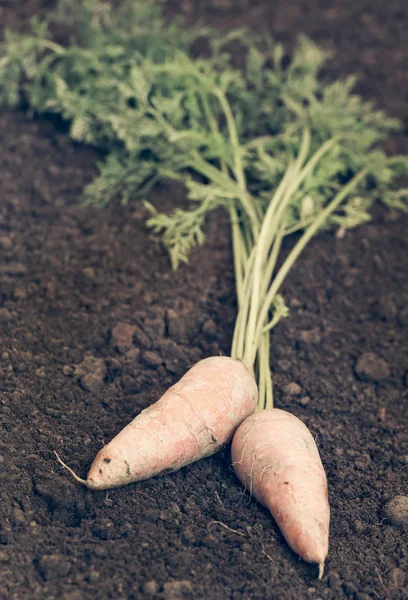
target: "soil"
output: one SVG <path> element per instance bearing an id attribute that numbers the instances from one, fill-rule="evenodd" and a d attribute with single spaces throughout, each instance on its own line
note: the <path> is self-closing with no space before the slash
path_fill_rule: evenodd
<path id="1" fill-rule="evenodd" d="M 33 120 L 25 112 L 0 111 L 0 255 L 0 364 L 1 368 L 0 439 L 0 598 L 9 600 L 166 599 L 249 600 L 354 598 L 358 600 L 407 598 L 407 530 L 393 522 L 384 506 L 391 498 L 407 494 L 408 306 L 407 216 L 378 209 L 372 222 L 340 238 L 323 234 L 308 247 L 285 284 L 284 293 L 291 307 L 290 317 L 273 332 L 272 349 L 276 406 L 296 413 L 314 431 L 328 475 L 332 516 L 330 553 L 323 581 L 316 580 L 316 568 L 299 560 L 289 549 L 267 511 L 245 493 L 231 470 L 229 449 L 178 472 L 109 492 L 91 492 L 74 483 L 54 458 L 55 449 L 83 476 L 97 451 L 139 411 L 150 404 L 198 358 L 228 352 L 236 310 L 228 225 L 222 211 L 209 219 L 207 244 L 193 253 L 190 264 L 172 273 L 164 249 L 148 236 L 143 208 L 135 203 L 125 208 L 114 203 L 102 211 L 77 205 L 82 187 L 93 178 L 97 156 L 95 150 L 71 143 L 65 132 L 45 119 Z M 408 6 L 404 0 L 288 0 L 284 2 L 219 0 L 166 2 L 170 16 L 180 12 L 223 28 L 244 24 L 258 31 L 268 30 L 290 46 L 301 31 L 337 52 L 328 76 L 358 73 L 361 93 L 408 124 Z M 48 0 L 0 1 L 0 23 L 24 29 L 29 15 L 46 13 L 54 4 Z M 169 208 L 183 201 L 183 189 L 163 187 L 154 191 L 154 202 Z M 408 136 L 400 135 L 388 144 L 388 151 L 408 153 Z"/>

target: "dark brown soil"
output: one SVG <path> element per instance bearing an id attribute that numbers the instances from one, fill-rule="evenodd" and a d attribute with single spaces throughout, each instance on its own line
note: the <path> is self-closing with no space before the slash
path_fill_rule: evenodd
<path id="1" fill-rule="evenodd" d="M 331 551 L 323 581 L 316 581 L 316 568 L 300 561 L 286 546 L 270 515 L 243 491 L 230 468 L 229 450 L 172 474 L 107 493 L 92 493 L 75 484 L 56 462 L 55 449 L 83 476 L 99 448 L 140 410 L 148 405 L 194 361 L 210 354 L 228 353 L 235 313 L 234 285 L 226 219 L 220 212 L 211 219 L 207 244 L 193 254 L 189 265 L 172 274 L 165 251 L 146 233 L 143 209 L 137 204 L 124 208 L 114 204 L 102 211 L 80 208 L 76 202 L 84 184 L 93 178 L 97 156 L 93 150 L 75 145 L 49 121 L 34 121 L 21 112 L 0 112 L 0 275 L 0 387 L 0 598 L 9 600 L 166 599 L 236 600 L 293 599 L 407 599 L 408 533 L 385 518 L 382 508 L 389 499 L 407 492 L 408 436 L 408 262 L 407 217 L 379 210 L 373 222 L 339 239 L 325 234 L 310 245 L 283 289 L 291 307 L 291 317 L 277 328 L 272 338 L 276 405 L 300 416 L 315 433 L 328 475 L 332 510 Z M 290 44 L 302 30 L 338 52 L 329 75 L 356 73 L 361 77 L 360 91 L 408 124 L 408 6 L 405 0 L 374 0 L 197 1 L 168 2 L 170 14 L 180 11 L 224 28 L 239 24 L 271 31 Z M 0 23 L 24 28 L 28 15 L 43 13 L 54 4 L 46 0 L 0 1 Z M 119 353 L 110 334 L 118 322 L 137 326 L 132 349 Z M 164 187 L 154 192 L 154 201 L 168 207 L 182 200 L 182 190 Z M 408 137 L 400 136 L 388 145 L 391 151 L 408 152 Z"/>

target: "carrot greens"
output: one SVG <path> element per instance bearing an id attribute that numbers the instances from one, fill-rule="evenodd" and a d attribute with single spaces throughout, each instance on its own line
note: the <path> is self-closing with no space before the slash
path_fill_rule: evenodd
<path id="1" fill-rule="evenodd" d="M 159 2 L 131 0 L 118 9 L 96 0 L 64 1 L 47 22 L 32 20 L 32 34 L 20 34 L 8 31 L 0 49 L 0 104 L 25 107 L 34 114 L 57 114 L 70 123 L 71 138 L 103 149 L 106 158 L 99 166 L 99 175 L 84 191 L 84 202 L 101 206 L 116 197 L 124 203 L 147 194 L 159 182 L 178 180 L 185 184 L 189 205 L 187 209 L 176 208 L 169 214 L 162 213 L 152 200 L 145 203 L 151 213 L 147 225 L 163 240 L 174 268 L 187 261 L 191 250 L 204 242 L 206 216 L 221 206 L 230 216 L 238 310 L 231 354 L 256 373 L 259 385 L 259 408 L 272 407 L 273 399 L 269 355 L 270 331 L 289 312 L 281 293 L 284 279 L 311 238 L 323 229 L 347 230 L 368 221 L 375 201 L 407 211 L 408 190 L 395 187 L 399 176 L 408 170 L 408 157 L 388 157 L 379 144 L 401 126 L 354 93 L 355 78 L 329 82 L 321 78 L 322 69 L 330 55 L 303 36 L 289 59 L 281 45 L 268 37 L 256 37 L 243 30 L 224 33 L 198 26 L 183 27 L 176 21 L 169 23 L 162 16 Z M 68 44 L 59 44 L 51 33 L 61 21 L 70 28 L 71 38 Z M 296 231 L 298 235 L 288 256 L 282 261 L 281 248 L 284 237 Z M 236 65 L 237 55 L 245 60 L 239 69 Z"/>

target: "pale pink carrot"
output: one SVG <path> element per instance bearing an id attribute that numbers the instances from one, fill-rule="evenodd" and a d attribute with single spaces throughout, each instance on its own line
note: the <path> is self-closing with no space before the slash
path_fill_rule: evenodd
<path id="1" fill-rule="evenodd" d="M 330 512 L 326 477 L 315 442 L 308 428 L 294 415 L 278 409 L 262 410 L 247 418 L 236 431 L 232 444 L 232 459 L 234 469 L 239 479 L 256 499 L 270 510 L 289 546 L 307 562 L 319 564 L 319 578 L 323 575 L 324 563 L 328 553 L 328 543 Z"/>
<path id="2" fill-rule="evenodd" d="M 153 405 L 144 410 L 99 452 L 91 466 L 86 480 L 75 477 L 90 488 L 97 490 L 107 489 L 146 479 L 159 474 L 179 469 L 188 464 L 213 454 L 229 442 L 240 423 L 255 410 L 258 397 L 257 386 L 253 375 L 241 361 L 227 357 L 211 357 L 197 363 Z"/>

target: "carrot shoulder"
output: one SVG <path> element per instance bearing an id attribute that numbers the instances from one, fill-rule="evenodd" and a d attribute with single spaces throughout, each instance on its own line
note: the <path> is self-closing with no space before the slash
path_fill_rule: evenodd
<path id="1" fill-rule="evenodd" d="M 307 562 L 319 564 L 321 575 L 328 552 L 328 546 L 330 511 L 328 501 L 327 480 L 314 439 L 305 425 L 294 415 L 278 409 L 271 409 L 258 412 L 245 420 L 234 435 L 232 446 L 232 457 L 234 469 L 238 477 L 259 502 L 270 510 L 289 546 Z"/>
<path id="2" fill-rule="evenodd" d="M 86 484 L 91 489 L 106 489 L 145 479 L 166 472 L 176 470 L 201 458 L 212 455 L 228 442 L 241 422 L 255 410 L 258 396 L 256 383 L 253 375 L 241 361 L 226 357 L 211 357 L 197 363 L 154 404 L 143 411 L 98 453 L 88 473 Z"/>

